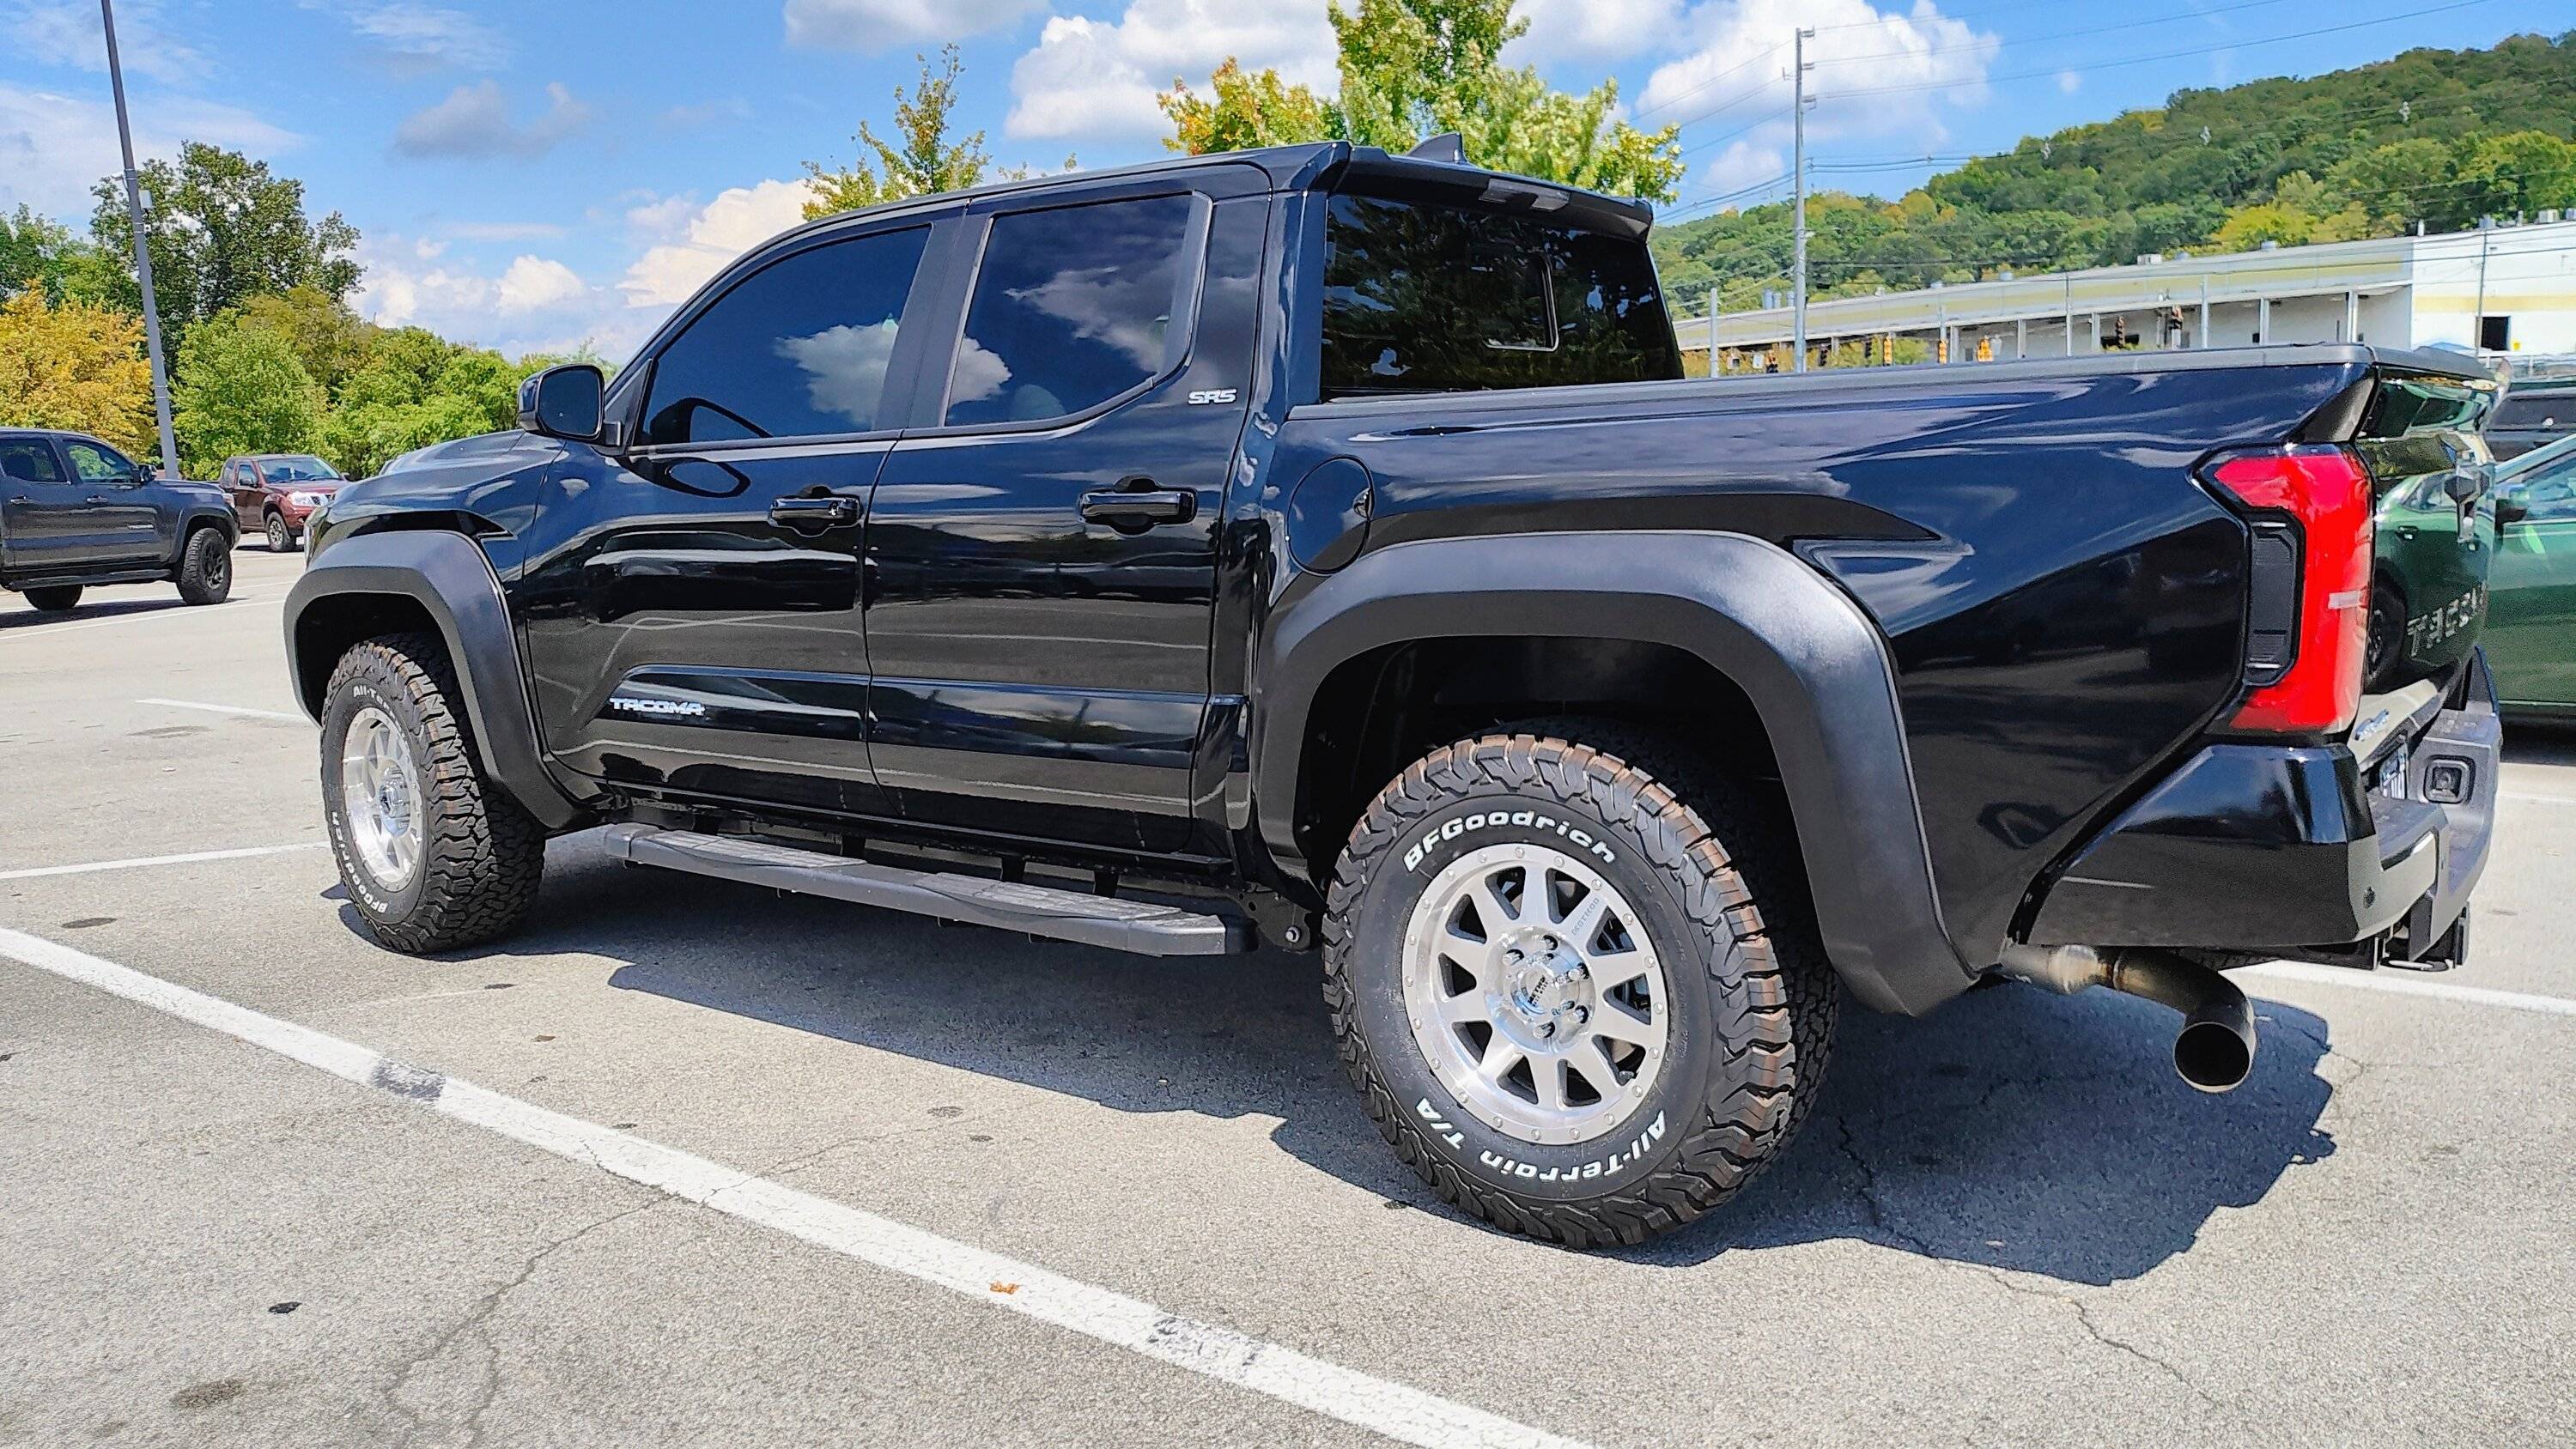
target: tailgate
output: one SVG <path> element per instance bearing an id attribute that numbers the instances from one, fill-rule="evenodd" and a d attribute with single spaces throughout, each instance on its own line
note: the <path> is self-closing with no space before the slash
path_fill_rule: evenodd
<path id="1" fill-rule="evenodd" d="M 2381 354 L 2348 441 L 2372 476 L 2376 496 L 2374 564 L 2365 687 L 2374 694 L 2392 693 L 2422 681 L 2447 694 L 2476 646 L 2486 611 L 2488 571 L 2497 542 L 2490 485 L 2493 461 L 2481 432 L 2503 389 L 2475 360 L 2420 354 Z"/>

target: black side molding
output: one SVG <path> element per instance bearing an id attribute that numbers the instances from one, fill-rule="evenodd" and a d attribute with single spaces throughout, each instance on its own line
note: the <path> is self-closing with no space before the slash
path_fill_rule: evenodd
<path id="1" fill-rule="evenodd" d="M 1882 635 L 1854 601 L 1791 554 L 1770 543 L 1734 533 L 1647 531 L 1462 537 L 1396 544 L 1370 552 L 1277 609 L 1256 658 L 1251 750 L 1256 812 L 1264 840 L 1283 873 L 1307 873 L 1292 819 L 1310 706 L 1333 668 L 1376 647 L 1413 640 L 1506 635 L 1618 639 L 1665 644 L 1695 654 L 1746 692 L 1760 716 L 1784 776 L 1827 955 L 1858 997 L 1878 1009 L 1920 1014 L 1968 988 L 1974 976 L 1947 932 L 1936 896 L 1891 662 Z"/>
<path id="2" fill-rule="evenodd" d="M 331 638 L 334 612 L 376 596 L 416 601 L 437 625 L 457 671 L 479 758 L 486 772 L 550 829 L 564 830 L 584 817 L 584 806 L 546 765 L 504 595 L 487 557 L 472 539 L 449 531 L 409 530 L 367 534 L 336 541 L 314 559 L 289 593 L 284 615 L 285 639 L 298 699 L 308 715 L 319 719 L 323 691 L 334 660 L 318 658 L 313 641 Z"/>

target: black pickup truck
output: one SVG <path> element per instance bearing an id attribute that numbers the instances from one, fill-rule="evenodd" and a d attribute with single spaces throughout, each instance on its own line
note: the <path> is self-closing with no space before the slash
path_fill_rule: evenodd
<path id="1" fill-rule="evenodd" d="M 216 604 L 228 597 L 237 527 L 224 497 L 210 485 L 159 477 L 156 466 L 135 463 L 100 438 L 61 430 L 0 427 L 0 586 L 20 592 L 39 611 L 58 614 L 76 608 L 87 586 L 170 581 L 187 604 Z"/>
<path id="2" fill-rule="evenodd" d="M 2432 968 L 2461 961 L 2497 783 L 2498 725 L 2475 643 L 2495 522 L 2476 436 L 2496 389 L 2473 365 L 2341 345 L 1687 381 L 1635 204 L 1426 159 L 1324 143 L 1003 185 L 836 216 L 780 237 L 730 266 L 656 333 L 612 387 L 580 365 L 530 379 L 518 431 L 437 446 L 337 496 L 284 617 L 295 688 L 321 727 L 327 825 L 352 902 L 387 946 L 434 953 L 497 937 L 530 910 L 548 835 L 592 827 L 627 862 L 1171 956 L 1317 947 L 1339 1049 L 1388 1139 L 1442 1195 L 1498 1225 L 1572 1245 L 1633 1241 L 1701 1215 L 1773 1156 L 1816 1098 L 1842 992 L 1885 1012 L 1925 1013 L 1990 976 L 2135 991 L 2182 1010 L 2174 1061 L 2196 1086 L 2224 1090 L 2251 1067 L 2253 1019 L 2222 969 L 2263 957 Z M 2454 548 L 2410 590 L 2399 658 L 2368 660 L 2377 493 L 2431 485 L 2452 509 Z"/>

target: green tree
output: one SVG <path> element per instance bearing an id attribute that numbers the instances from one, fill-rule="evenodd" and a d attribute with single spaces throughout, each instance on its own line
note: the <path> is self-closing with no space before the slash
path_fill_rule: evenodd
<path id="1" fill-rule="evenodd" d="M 984 181 L 991 166 L 981 130 L 956 140 L 948 134 L 962 65 L 956 44 L 943 47 L 938 68 L 922 55 L 920 79 L 911 91 L 895 87 L 895 141 L 887 141 L 862 120 L 855 139 L 875 154 L 874 162 L 863 156 L 842 170 L 812 160 L 803 163 L 815 193 L 802 210 L 809 220 L 894 200 L 972 187 Z"/>
<path id="2" fill-rule="evenodd" d="M 2407 230 L 2411 219 L 2423 219 L 2446 230 L 2456 226 L 2463 206 L 2454 150 L 2443 142 L 2425 137 L 2414 137 L 2359 151 L 2337 163 L 2327 174 L 2324 184 L 2347 204 L 2364 210 L 2374 234 L 2389 235 Z"/>
<path id="3" fill-rule="evenodd" d="M 1327 103 L 1268 69 L 1247 75 L 1231 57 L 1218 70 L 1205 97 L 1181 81 L 1157 99 L 1176 127 L 1166 146 L 1190 153 L 1334 137 L 1401 152 L 1444 130 L 1460 133 L 1468 158 L 1480 165 L 1613 193 L 1671 201 L 1683 169 L 1675 126 L 1648 134 L 1613 118 L 1619 92 L 1611 80 L 1580 96 L 1550 90 L 1533 67 L 1509 68 L 1498 59 L 1502 47 L 1525 32 L 1528 22 L 1513 16 L 1514 0 L 1359 0 L 1356 12 L 1327 6 L 1338 44 L 1339 94 Z"/>
<path id="4" fill-rule="evenodd" d="M 533 355 L 514 364 L 490 350 L 456 346 L 420 328 L 407 328 L 375 333 L 366 361 L 347 376 L 322 427 L 321 452 L 352 478 L 380 471 L 393 457 L 422 447 L 516 426 L 516 385 L 529 374 L 556 360 L 595 360 L 587 357 L 556 359 Z"/>
<path id="5" fill-rule="evenodd" d="M 62 428 L 94 434 L 139 455 L 146 452 L 154 430 L 150 370 L 144 358 L 141 321 L 132 315 L 74 300 L 50 305 L 40 288 L 29 287 L 0 304 L 0 418 L 19 426 Z"/>
<path id="6" fill-rule="evenodd" d="M 244 322 L 237 313 L 224 313 L 193 326 L 184 338 L 172 387 L 173 419 L 184 468 L 194 477 L 213 477 L 224 458 L 239 453 L 310 452 L 320 441 L 326 398 L 285 338 L 270 329 Z"/>
<path id="7" fill-rule="evenodd" d="M 83 244 L 73 239 L 67 230 L 21 203 L 12 216 L 0 216 L 0 300 L 30 289 L 41 291 L 49 302 L 59 302 L 64 295 L 66 271 Z"/>
<path id="8" fill-rule="evenodd" d="M 212 145 L 184 143 L 177 165 L 155 158 L 142 166 L 142 184 L 152 200 L 146 214 L 146 234 L 163 325 L 174 334 L 256 296 L 308 285 L 337 300 L 356 287 L 362 272 L 351 256 L 359 235 L 336 211 L 315 222 L 305 214 L 302 182 L 272 174 L 266 163 Z M 123 256 L 131 251 L 131 233 L 121 181 L 105 177 L 93 187 L 92 237 L 101 256 Z M 114 301 L 130 310 L 140 310 L 139 287 L 121 262 L 113 275 Z"/>
<path id="9" fill-rule="evenodd" d="M 2483 214 L 2507 217 L 2541 210 L 2576 207 L 2576 145 L 2539 130 L 2526 130 L 2484 138 L 2469 150 L 2460 169 L 2462 180 Z"/>
<path id="10" fill-rule="evenodd" d="M 309 374 L 327 392 L 335 395 L 347 376 L 369 358 L 375 327 L 359 318 L 346 303 L 311 285 L 299 285 L 283 292 L 255 295 L 236 309 L 243 325 L 264 328 L 285 340 Z"/>

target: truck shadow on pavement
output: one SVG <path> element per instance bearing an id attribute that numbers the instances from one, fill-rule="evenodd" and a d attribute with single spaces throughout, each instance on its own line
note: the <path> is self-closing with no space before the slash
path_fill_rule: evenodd
<path id="1" fill-rule="evenodd" d="M 1975 991 L 1925 1020 L 1888 1019 L 1847 1004 L 1829 1087 L 1797 1143 L 1736 1201 L 1689 1228 L 1620 1255 L 1647 1264 L 1698 1264 L 1737 1251 L 1854 1238 L 1926 1256 L 2098 1285 L 2136 1277 L 2189 1248 L 2216 1210 L 2254 1205 L 2289 1171 L 2335 1150 L 2320 1121 L 2334 1089 L 2319 1070 L 2330 1038 L 2322 1019 L 2283 1004 L 2257 1003 L 2263 1043 L 2252 1078 L 2233 1095 L 2203 1097 L 2172 1075 L 2169 1012 L 2105 992 L 2063 999 L 2020 987 Z M 1331 1043 L 1314 957 L 1277 952 L 1214 962 L 1156 960 L 761 892 L 723 882 L 616 867 L 571 840 L 557 846 L 535 921 L 505 953 L 582 952 L 621 960 L 609 984 L 1089 1100 L 1122 1112 L 1278 1116 L 1272 1140 L 1299 1160 L 1388 1200 L 1468 1223 L 1396 1161 L 1360 1108 Z"/>

